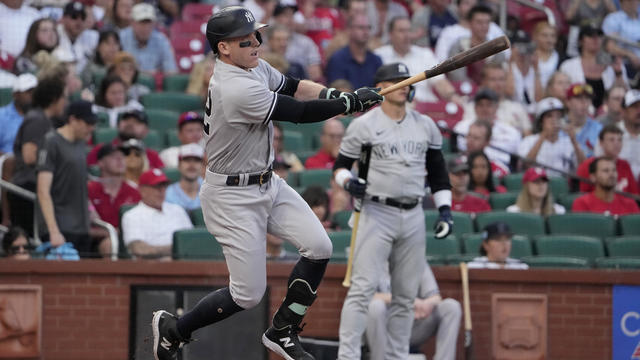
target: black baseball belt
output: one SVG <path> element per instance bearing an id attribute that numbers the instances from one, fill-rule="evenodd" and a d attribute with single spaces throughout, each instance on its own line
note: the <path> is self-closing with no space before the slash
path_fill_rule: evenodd
<path id="1" fill-rule="evenodd" d="M 411 202 L 404 202 L 397 200 L 393 198 L 387 198 L 376 196 L 371 196 L 369 199 L 372 201 L 380 203 L 386 205 L 406 210 L 412 209 L 418 205 L 419 200 L 417 199 Z"/>
<path id="2" fill-rule="evenodd" d="M 227 186 L 253 185 L 257 184 L 261 185 L 269 182 L 272 176 L 272 169 L 269 169 L 261 173 L 249 175 L 231 175 L 227 176 L 226 183 Z M 247 178 L 246 184 L 240 184 L 243 177 Z"/>

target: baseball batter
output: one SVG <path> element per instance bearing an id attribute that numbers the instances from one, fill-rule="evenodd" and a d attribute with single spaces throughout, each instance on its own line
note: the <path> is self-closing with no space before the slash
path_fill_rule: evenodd
<path id="1" fill-rule="evenodd" d="M 440 213 L 440 218 L 436 225 L 436 236 L 440 238 L 447 236 L 451 231 L 452 227 L 450 186 L 443 156 L 441 152 L 442 138 L 439 130 L 431 119 L 407 107 L 406 103 L 410 98 L 410 88 L 406 88 L 387 94 L 381 106 L 355 119 L 350 125 L 342 141 L 339 154 L 334 167 L 335 180 L 356 197 L 364 196 L 355 245 L 351 285 L 342 309 L 339 334 L 340 342 L 338 359 L 343 360 L 359 360 L 362 336 L 366 328 L 368 308 L 381 277 L 388 271 L 384 267 L 388 260 L 391 279 L 392 299 L 389 308 L 387 323 L 387 339 L 385 359 L 407 359 L 413 318 L 413 305 L 424 269 L 426 234 L 423 210 L 419 204 L 424 194 L 424 180 L 426 175 Z M 375 76 L 376 86 L 384 88 L 410 77 L 407 67 L 401 63 L 392 63 L 379 68 Z M 359 158 L 361 146 L 365 141 L 373 144 L 367 182 L 352 176 L 349 170 L 355 160 Z"/>
<path id="2" fill-rule="evenodd" d="M 302 318 L 316 297 L 316 293 L 332 251 L 331 243 L 322 225 L 302 198 L 270 169 L 273 159 L 273 120 L 304 123 L 321 121 L 342 113 L 349 114 L 366 111 L 383 100 L 374 89 L 363 88 L 351 93 L 343 93 L 306 80 L 300 81 L 284 76 L 258 57 L 258 48 L 262 41 L 258 30 L 266 25 L 256 22 L 251 12 L 240 6 L 229 6 L 213 15 L 207 25 L 207 38 L 217 58 L 214 72 L 209 85 L 204 128 L 208 161 L 206 174 L 200 195 L 206 226 L 222 246 L 230 275 L 230 286 L 208 294 L 192 309 L 179 319 L 165 310 L 155 311 L 152 322 L 154 341 L 153 352 L 156 360 L 176 359 L 178 349 L 190 340 L 192 331 L 222 320 L 237 312 L 258 305 L 266 289 L 266 232 L 295 244 L 302 256 L 295 266 L 288 281 L 288 291 L 269 328 L 262 337 L 264 345 L 287 360 L 314 359 L 301 346 L 297 335 Z"/>

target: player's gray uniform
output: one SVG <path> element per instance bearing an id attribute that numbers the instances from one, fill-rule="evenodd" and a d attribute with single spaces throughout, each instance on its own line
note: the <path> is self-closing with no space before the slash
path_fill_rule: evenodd
<path id="1" fill-rule="evenodd" d="M 206 149 L 208 161 L 206 175 L 200 194 L 206 227 L 222 246 L 230 275 L 230 292 L 235 302 L 243 308 L 253 307 L 262 299 L 266 286 L 266 231 L 294 244 L 302 255 L 310 259 L 326 259 L 331 256 L 332 248 L 331 243 L 322 225 L 301 196 L 274 173 L 270 181 L 262 185 L 246 185 L 249 175 L 259 174 L 270 168 L 274 156 L 272 148 L 273 126 L 269 119 L 277 98 L 276 92 L 284 83 L 284 76 L 261 59 L 257 68 L 247 71 L 217 60 L 209 86 L 209 97 L 206 105 L 205 124 Z M 240 186 L 226 185 L 228 175 L 240 175 Z"/>
<path id="2" fill-rule="evenodd" d="M 383 273 L 387 271 L 384 267 L 388 259 L 392 286 L 392 301 L 389 308 L 388 327 L 388 339 L 385 359 L 406 359 L 408 355 L 409 341 L 413 319 L 413 304 L 424 267 L 426 235 L 423 211 L 419 204 L 411 209 L 406 210 L 371 201 L 372 196 L 391 198 L 407 203 L 424 197 L 424 184 L 426 173 L 426 153 L 428 149 L 441 149 L 442 138 L 438 128 L 430 118 L 408 109 L 404 119 L 399 122 L 392 120 L 379 107 L 355 119 L 349 126 L 341 144 L 340 153 L 350 158 L 359 158 L 361 143 L 371 142 L 373 146 L 368 175 L 368 186 L 360 217 L 355 249 L 351 286 L 341 312 L 339 360 L 359 360 L 361 340 L 366 327 L 368 306 Z"/>

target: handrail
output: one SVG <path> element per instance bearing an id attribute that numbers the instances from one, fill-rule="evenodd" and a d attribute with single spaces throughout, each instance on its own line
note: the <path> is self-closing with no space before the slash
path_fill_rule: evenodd
<path id="1" fill-rule="evenodd" d="M 36 193 L 32 192 L 5 180 L 0 179 L 0 189 L 5 189 L 10 192 L 28 200 L 34 202 L 33 227 L 33 237 L 36 244 L 40 243 L 39 233 L 38 218 L 38 211 L 39 205 L 37 199 Z"/>
<path id="2" fill-rule="evenodd" d="M 109 223 L 104 221 L 100 219 L 93 219 L 92 224 L 106 229 L 109 234 L 111 245 L 111 260 L 114 261 L 118 260 L 119 244 L 117 232 L 114 226 Z"/>
<path id="3" fill-rule="evenodd" d="M 557 23 L 555 17 L 552 10 L 548 7 L 529 0 L 509 0 L 514 1 L 524 6 L 528 7 L 544 12 L 547 18 L 548 23 L 553 27 L 555 27 Z M 500 4 L 500 26 L 503 30 L 506 30 L 506 26 L 507 10 L 506 12 L 507 4 L 507 0 L 503 0 Z"/>
<path id="4" fill-rule="evenodd" d="M 605 34 L 605 38 L 606 37 L 610 39 L 623 44 L 624 45 L 637 48 L 640 48 L 640 43 L 629 40 L 622 37 L 616 34 Z"/>

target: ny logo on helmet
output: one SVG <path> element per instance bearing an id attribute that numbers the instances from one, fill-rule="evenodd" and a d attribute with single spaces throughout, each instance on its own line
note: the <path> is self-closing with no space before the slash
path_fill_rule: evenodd
<path id="1" fill-rule="evenodd" d="M 246 17 L 248 22 L 250 23 L 255 22 L 255 20 L 251 12 L 247 11 L 245 13 L 245 17 Z"/>
<path id="2" fill-rule="evenodd" d="M 408 73 L 408 71 L 407 67 L 403 64 L 398 64 L 398 72 L 403 73 Z"/>

